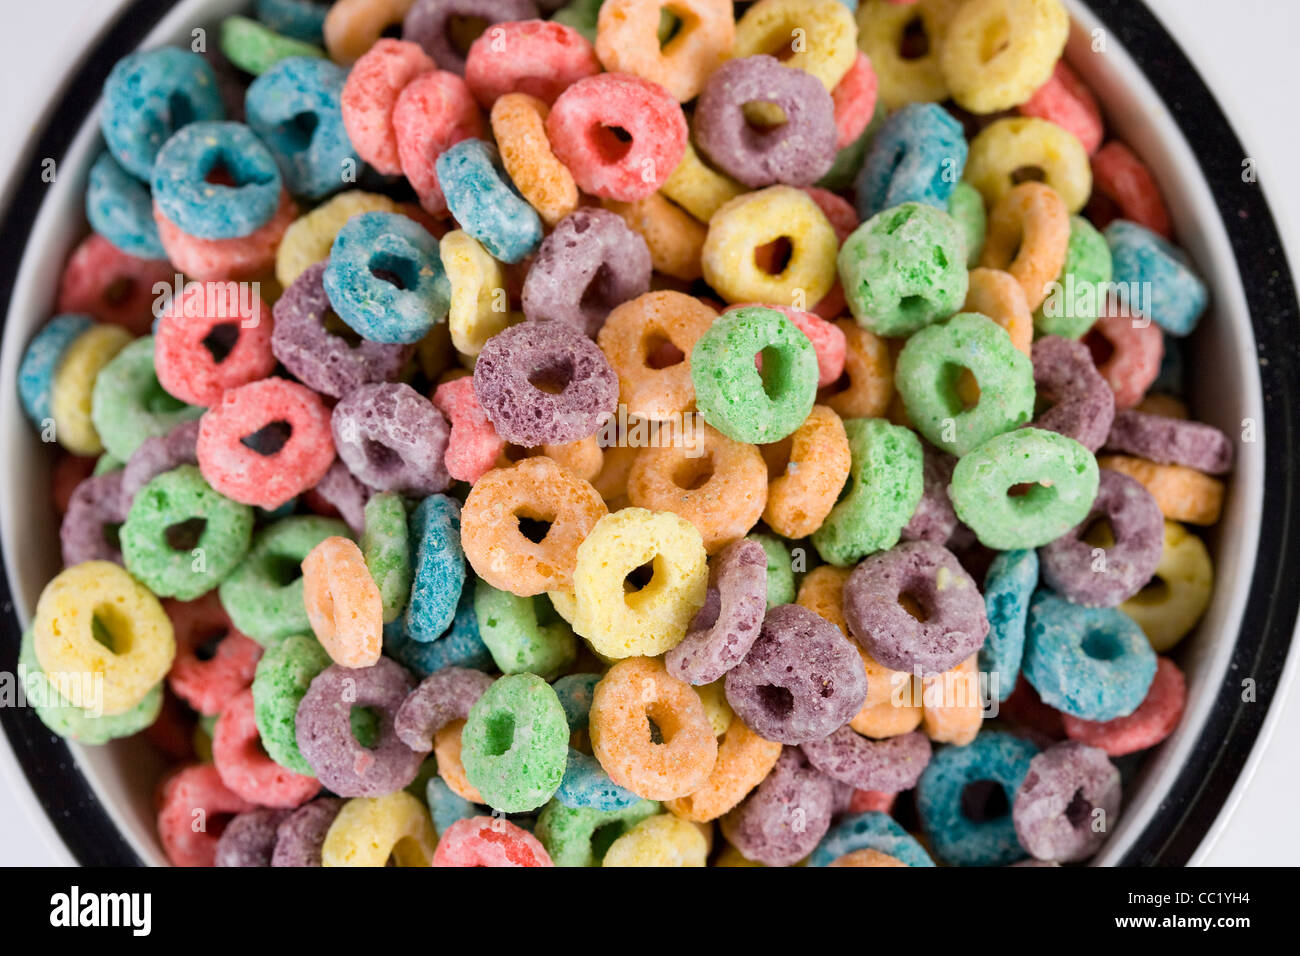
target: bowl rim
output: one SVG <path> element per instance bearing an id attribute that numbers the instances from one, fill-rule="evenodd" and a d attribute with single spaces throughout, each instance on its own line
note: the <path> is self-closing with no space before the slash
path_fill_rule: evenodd
<path id="1" fill-rule="evenodd" d="M 1300 358 L 1291 347 L 1290 334 L 1300 317 L 1295 284 L 1278 229 L 1262 189 L 1243 181 L 1236 161 L 1247 152 L 1199 72 L 1150 9 L 1131 0 L 1078 0 L 1115 36 L 1169 110 L 1212 193 L 1232 251 L 1262 363 L 1259 370 L 1264 410 L 1264 488 L 1258 548 L 1229 668 L 1256 677 L 1257 703 L 1247 707 L 1232 682 L 1223 681 L 1192 752 L 1164 794 L 1162 809 L 1127 846 L 1119 865 L 1184 865 L 1192 859 L 1228 803 L 1274 706 L 1300 607 L 1300 591 L 1289 584 L 1299 567 L 1300 425 L 1292 410 L 1300 396 Z M 7 183 L 0 235 L 4 248 L 23 249 L 45 198 L 39 191 L 17 189 L 18 182 L 37 182 L 45 156 L 60 162 L 97 100 L 119 50 L 135 49 L 175 5 L 174 0 L 126 0 L 103 30 L 85 46 L 75 70 L 49 100 L 45 121 L 30 135 Z M 29 708 L 0 708 L 0 720 L 18 765 L 57 834 L 77 862 L 87 865 L 142 864 L 139 855 L 116 825 L 81 771 L 67 742 L 47 731 Z M 0 669 L 15 673 L 20 627 L 6 570 L 0 564 Z M 0 329 L 6 322 L 22 256 L 0 260 Z M 49 773 L 51 766 L 73 772 Z"/>

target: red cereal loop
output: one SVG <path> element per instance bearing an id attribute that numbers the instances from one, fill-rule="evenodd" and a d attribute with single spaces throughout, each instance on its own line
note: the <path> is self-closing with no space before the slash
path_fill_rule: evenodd
<path id="1" fill-rule="evenodd" d="M 1104 722 L 1087 721 L 1067 715 L 1063 717 L 1065 732 L 1070 738 L 1100 749 L 1115 758 L 1154 746 L 1170 735 L 1180 720 L 1186 703 L 1186 685 L 1183 673 L 1168 657 L 1159 657 L 1155 677 L 1142 704 L 1131 715 Z"/>
<path id="2" fill-rule="evenodd" d="M 358 59 L 349 72 L 340 97 L 341 116 L 345 129 L 358 156 L 383 175 L 396 175 L 402 172 L 397 139 L 392 120 L 393 110 L 404 87 L 419 75 L 436 69 L 435 63 L 418 44 L 383 37 Z"/>
<path id="3" fill-rule="evenodd" d="M 155 204 L 153 212 L 163 246 L 176 270 L 195 280 L 202 281 L 224 279 L 249 279 L 270 273 L 274 266 L 276 252 L 285 232 L 298 216 L 297 207 L 286 191 L 282 191 L 279 206 L 271 220 L 249 235 L 233 239 L 211 240 L 190 236 L 169 221 Z"/>
<path id="4" fill-rule="evenodd" d="M 568 167 L 579 187 L 591 195 L 623 202 L 642 200 L 655 193 L 684 157 L 688 133 L 687 123 L 678 102 L 660 85 L 625 73 L 603 73 L 577 81 L 555 100 L 545 126 L 555 156 Z"/>
<path id="5" fill-rule="evenodd" d="M 469 89 L 484 108 L 490 108 L 497 98 L 508 93 L 519 92 L 534 96 L 549 105 L 568 87 L 579 80 L 600 73 L 601 67 L 592 44 L 575 29 L 559 23 L 540 20 L 527 20 L 495 24 L 476 39 L 468 50 L 464 77 Z"/>
<path id="6" fill-rule="evenodd" d="M 507 820 L 488 816 L 479 816 L 456 821 L 441 834 L 432 862 L 433 867 L 550 867 L 554 865 L 540 841 L 532 834 Z"/>
<path id="7" fill-rule="evenodd" d="M 276 361 L 271 349 L 271 308 L 258 296 L 232 282 L 187 283 L 180 300 L 173 300 L 160 317 L 155 330 L 154 364 L 160 385 L 171 395 L 193 405 L 212 406 L 228 389 L 265 378 L 275 369 Z"/>
<path id="8" fill-rule="evenodd" d="M 170 599 L 163 601 L 163 607 L 172 623 L 178 652 L 167 677 L 170 688 L 182 699 L 201 714 L 216 715 L 232 697 L 251 684 L 262 649 L 257 643 L 234 628 L 215 590 L 194 601 L 182 602 Z"/>
<path id="9" fill-rule="evenodd" d="M 861 222 L 852 204 L 839 195 L 818 187 L 805 187 L 803 191 L 813 199 L 831 224 L 839 242 L 843 243 Z M 815 315 L 829 322 L 845 314 L 848 309 L 842 285 L 837 277 L 830 291 L 810 309 Z"/>
<path id="10" fill-rule="evenodd" d="M 232 793 L 266 807 L 283 808 L 297 807 L 314 797 L 321 789 L 321 782 L 313 777 L 296 773 L 275 763 L 262 748 L 260 734 L 255 722 L 253 691 L 249 687 L 231 698 L 222 709 L 214 730 L 212 743 L 213 761 L 222 782 Z"/>
<path id="11" fill-rule="evenodd" d="M 213 865 L 218 840 L 230 817 L 255 809 L 256 805 L 233 792 L 223 783 L 216 767 L 211 764 L 200 764 L 183 768 L 164 782 L 159 795 L 158 832 L 165 853 L 172 865 L 187 867 L 209 867 Z"/>
<path id="12" fill-rule="evenodd" d="M 483 123 L 479 110 L 464 80 L 452 72 L 436 70 L 417 76 L 402 90 L 391 113 L 391 125 L 396 137 L 400 168 L 419 198 L 421 207 L 433 216 L 444 216 L 447 212 L 446 201 L 435 172 L 435 163 L 438 157 L 453 145 L 467 138 L 483 138 Z"/>
<path id="13" fill-rule="evenodd" d="M 60 279 L 56 312 L 85 313 L 102 322 L 119 325 L 138 335 L 147 334 L 153 322 L 154 285 L 158 283 L 174 284 L 177 269 L 165 260 L 141 259 L 121 251 L 98 234 L 92 234 L 79 244 L 68 259 Z"/>
<path id="14" fill-rule="evenodd" d="M 202 415 L 196 453 L 201 473 L 211 486 L 220 493 L 239 502 L 272 510 L 316 485 L 334 461 L 335 453 L 330 424 L 331 413 L 319 396 L 304 386 L 284 379 L 270 378 L 226 391 L 220 402 Z"/>
<path id="15" fill-rule="evenodd" d="M 1084 339 L 1091 351 L 1098 371 L 1110 386 L 1114 394 L 1117 411 L 1132 408 L 1139 402 L 1158 375 L 1163 355 L 1163 335 L 1159 327 L 1148 319 L 1136 320 L 1126 308 L 1121 306 L 1112 314 L 1099 319 Z"/>
<path id="16" fill-rule="evenodd" d="M 1011 694 L 1000 704 L 999 715 L 1011 723 L 1023 727 L 1048 740 L 1061 740 L 1066 736 L 1061 713 L 1043 702 L 1034 689 L 1021 675 Z"/>
<path id="17" fill-rule="evenodd" d="M 1155 180 L 1148 167 L 1123 143 L 1112 140 L 1096 151 L 1091 160 L 1093 180 L 1093 196 L 1088 210 L 1100 230 L 1113 218 L 1122 218 L 1135 222 L 1168 239 L 1172 238 L 1172 228 L 1167 209 Z M 1118 217 L 1109 215 L 1108 203 L 1118 210 Z"/>
<path id="18" fill-rule="evenodd" d="M 1063 61 L 1058 61 L 1049 80 L 1017 109 L 1022 115 L 1046 120 L 1060 126 L 1077 137 L 1089 155 L 1095 153 L 1104 137 L 1104 126 L 1100 108 L 1093 93 L 1076 73 Z"/>
<path id="19" fill-rule="evenodd" d="M 850 69 L 832 91 L 835 124 L 837 129 L 836 150 L 843 149 L 858 139 L 863 133 L 873 117 L 877 101 L 878 80 L 867 54 L 859 51 Z"/>
<path id="20" fill-rule="evenodd" d="M 168 688 L 164 688 L 163 701 L 160 713 L 153 723 L 142 732 L 145 739 L 170 761 L 177 763 L 194 759 L 194 735 L 197 722 L 194 712 Z"/>
<path id="21" fill-rule="evenodd" d="M 897 794 L 888 792 L 857 789 L 853 792 L 849 806 L 849 813 L 874 812 L 890 813 L 896 800 Z"/>

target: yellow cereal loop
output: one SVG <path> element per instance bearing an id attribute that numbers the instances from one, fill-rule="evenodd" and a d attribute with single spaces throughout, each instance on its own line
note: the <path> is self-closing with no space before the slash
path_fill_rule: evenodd
<path id="1" fill-rule="evenodd" d="M 954 14 L 939 52 L 940 69 L 954 101 L 975 114 L 986 114 L 1008 109 L 1023 103 L 1049 79 L 1068 39 L 1069 15 L 1059 0 L 967 0 Z"/>
<path id="2" fill-rule="evenodd" d="M 762 54 L 778 56 L 789 53 L 782 65 L 803 70 L 818 78 L 831 92 L 853 65 L 856 54 L 857 27 L 847 7 L 838 0 L 760 0 L 749 8 L 737 23 L 732 51 L 733 59 Z"/>
<path id="3" fill-rule="evenodd" d="M 706 865 L 709 844 L 702 832 L 692 823 L 669 814 L 659 814 L 642 820 L 612 843 L 606 853 L 602 865 L 608 867 L 702 867 Z"/>
<path id="4" fill-rule="evenodd" d="M 976 654 L 947 672 L 926 676 L 922 681 L 922 731 L 935 742 L 963 746 L 974 740 L 980 728 L 984 713 Z"/>
<path id="5" fill-rule="evenodd" d="M 727 202 L 746 191 L 745 187 L 728 176 L 717 171 L 705 164 L 688 140 L 683 158 L 661 187 L 662 193 L 700 222 L 708 223 L 716 211 Z"/>
<path id="6" fill-rule="evenodd" d="M 1210 557 L 1202 540 L 1175 521 L 1165 521 L 1162 554 L 1151 583 L 1136 595 L 1120 605 L 1120 610 L 1129 615 L 1143 630 L 1154 649 L 1159 653 L 1166 653 L 1191 631 L 1209 605 L 1213 586 L 1213 569 Z"/>
<path id="7" fill-rule="evenodd" d="M 706 236 L 706 226 L 657 192 L 643 199 L 628 203 L 608 199 L 601 201 L 604 207 L 620 216 L 632 230 L 642 236 L 649 250 L 654 271 L 688 282 L 701 278 L 701 258 Z"/>
<path id="8" fill-rule="evenodd" d="M 937 102 L 948 98 L 948 91 L 939 63 L 939 55 L 951 17 L 964 0 L 921 0 L 917 3 L 902 5 L 882 0 L 863 0 L 857 10 L 858 46 L 870 59 L 878 80 L 878 96 L 885 107 L 891 111 L 911 102 Z"/>
<path id="9" fill-rule="evenodd" d="M 1119 455 L 1104 455 L 1097 458 L 1098 466 L 1124 473 L 1140 482 L 1155 499 L 1163 515 L 1168 519 L 1207 527 L 1218 522 L 1221 513 L 1225 487 L 1222 481 L 1182 465 L 1162 465 L 1141 458 Z"/>
<path id="10" fill-rule="evenodd" d="M 725 677 L 711 683 L 694 687 L 703 704 L 711 726 L 715 735 L 721 737 L 726 733 L 734 717 L 734 713 L 725 697 Z"/>
<path id="11" fill-rule="evenodd" d="M 837 237 L 829 221 L 811 197 L 800 189 L 779 185 L 736 197 L 717 210 L 710 222 L 702 253 L 703 275 L 710 286 L 728 302 L 764 302 L 806 310 L 821 300 L 830 290 L 836 279 Z M 780 271 L 770 272 L 755 259 L 757 250 L 785 239 L 791 247 L 787 263 L 774 262 Z"/>
<path id="12" fill-rule="evenodd" d="M 726 844 L 712 865 L 716 867 L 764 867 L 765 864 L 747 859 L 732 844 Z"/>
<path id="13" fill-rule="evenodd" d="M 452 345 L 464 356 L 477 356 L 488 339 L 512 324 L 506 292 L 506 279 L 500 265 L 477 240 L 461 230 L 452 230 L 439 241 L 439 253 L 451 290 L 448 323 Z"/>
<path id="14" fill-rule="evenodd" d="M 132 341 L 132 335 L 120 326 L 96 323 L 74 339 L 65 351 L 51 382 L 50 412 L 54 425 L 54 438 L 73 455 L 90 456 L 103 452 L 103 446 L 91 418 L 93 388 L 100 370 L 123 348 Z"/>
<path id="15" fill-rule="evenodd" d="M 571 625 L 576 611 L 576 599 L 573 592 L 557 591 L 546 592 L 556 612 L 567 622 Z"/>
<path id="16" fill-rule="evenodd" d="M 418 799 L 403 790 L 375 798 L 354 798 L 345 803 L 327 832 L 321 851 L 322 867 L 384 867 L 391 861 L 398 867 L 430 867 L 437 839 L 428 811 Z"/>
<path id="17" fill-rule="evenodd" d="M 627 508 L 599 519 L 579 547 L 573 576 L 575 603 L 572 625 L 575 631 L 590 642 L 596 652 L 615 659 L 663 654 L 681 641 L 693 616 L 704 603 L 708 575 L 704 545 L 700 532 L 687 520 L 669 512 L 655 512 L 640 508 Z M 638 590 L 626 577 L 647 563 L 653 568 L 650 580 Z"/>
<path id="18" fill-rule="evenodd" d="M 78 678 L 88 676 L 95 680 L 104 715 L 122 714 L 135 706 L 169 671 L 176 652 L 172 623 L 154 594 L 138 582 L 123 568 L 109 561 L 89 561 L 65 569 L 46 586 L 38 601 L 33 626 L 34 649 L 41 668 L 48 675 L 58 674 Z"/>
<path id="19" fill-rule="evenodd" d="M 1038 178 L 1057 192 L 1070 213 L 1077 213 L 1086 203 L 1092 188 L 1092 175 L 1086 150 L 1074 135 L 1054 123 L 1033 117 L 1013 117 L 994 121 L 971 140 L 963 178 L 980 192 L 989 208 L 995 206 L 1005 193 L 1026 178 Z"/>
<path id="20" fill-rule="evenodd" d="M 550 110 L 544 101 L 523 93 L 508 93 L 498 98 L 491 108 L 490 123 L 498 146 L 503 167 L 523 198 L 533 207 L 548 226 L 553 226 L 578 207 L 579 191 L 569 169 L 555 157 L 546 134 L 545 122 Z"/>
<path id="21" fill-rule="evenodd" d="M 286 230 L 276 253 L 275 277 L 278 282 L 286 288 L 306 269 L 328 258 L 334 239 L 347 221 L 355 215 L 375 211 L 399 213 L 399 204 L 385 196 L 352 189 L 335 196 L 293 222 Z"/>

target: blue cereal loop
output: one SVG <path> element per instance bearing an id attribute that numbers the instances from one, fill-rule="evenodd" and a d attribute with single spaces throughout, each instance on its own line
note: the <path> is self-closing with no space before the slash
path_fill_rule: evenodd
<path id="1" fill-rule="evenodd" d="M 20 364 L 17 376 L 20 402 L 29 420 L 39 428 L 51 415 L 51 390 L 54 375 L 68 347 L 95 323 L 88 315 L 68 313 L 55 316 L 40 329 L 28 345 Z"/>
<path id="2" fill-rule="evenodd" d="M 1206 308 L 1208 295 L 1205 284 L 1193 270 L 1183 252 L 1153 232 L 1133 222 L 1116 219 L 1103 232 L 1111 251 L 1113 264 L 1112 280 L 1121 294 L 1128 296 L 1131 309 L 1147 316 L 1171 336 L 1185 336 L 1193 331 Z M 1141 308 L 1132 307 L 1134 293 Z"/>
<path id="3" fill-rule="evenodd" d="M 978 735 L 972 743 L 963 747 L 945 747 L 935 754 L 921 776 L 917 789 L 917 808 L 922 826 L 937 857 L 952 865 L 975 866 L 998 866 L 1012 863 L 1027 856 L 1017 838 L 1011 810 L 1017 792 L 1038 749 L 1033 743 L 1005 732 L 987 731 Z M 962 802 L 966 785 L 989 780 L 1001 786 L 1005 799 L 1005 811 L 988 819 L 974 820 L 967 816 Z"/>
<path id="4" fill-rule="evenodd" d="M 249 127 L 233 121 L 192 123 L 173 135 L 157 154 L 151 179 L 154 200 L 165 217 L 185 234 L 202 239 L 233 239 L 249 235 L 272 219 L 278 207 L 282 185 L 281 173 L 270 151 Z M 224 168 L 235 182 L 232 186 L 208 182 L 206 177 L 217 167 Z"/>
<path id="5" fill-rule="evenodd" d="M 572 809 L 591 809 L 604 812 L 626 808 L 640 802 L 641 797 L 615 784 L 604 770 L 596 758 L 570 747 L 563 777 L 554 797 L 563 805 Z"/>
<path id="6" fill-rule="evenodd" d="M 910 867 L 934 867 L 934 862 L 918 841 L 904 830 L 893 818 L 882 812 L 871 811 L 845 817 L 828 831 L 808 859 L 807 866 L 825 867 L 846 854 L 863 849 L 872 849 L 891 856 Z"/>
<path id="7" fill-rule="evenodd" d="M 920 202 L 946 211 L 949 199 L 962 177 L 968 150 L 961 124 L 938 104 L 913 102 L 888 116 L 872 140 L 862 167 L 855 181 L 858 213 L 864 221 L 882 211 L 909 202 Z"/>
<path id="8" fill-rule="evenodd" d="M 466 577 L 465 559 L 460 540 L 460 505 L 456 500 L 443 495 L 431 495 L 419 503 L 410 516 L 410 539 L 413 549 L 413 578 L 410 602 L 404 616 L 406 637 L 418 642 L 437 641 L 451 625 L 464 588 Z"/>
<path id="9" fill-rule="evenodd" d="M 419 224 L 405 216 L 386 212 L 368 212 L 350 218 L 335 238 L 322 280 L 330 304 L 341 319 L 362 337 L 378 343 L 411 344 L 421 340 L 435 324 L 446 317 L 450 302 L 450 286 L 442 266 L 437 240 Z"/>
<path id="10" fill-rule="evenodd" d="M 565 713 L 570 729 L 574 731 L 586 729 L 588 725 L 588 717 L 596 684 L 601 680 L 601 675 L 594 673 L 574 673 L 559 678 L 553 682 L 552 687 L 556 694 Z"/>
<path id="11" fill-rule="evenodd" d="M 89 171 L 85 205 L 87 218 L 93 230 L 123 252 L 136 257 L 148 259 L 166 259 L 152 211 L 152 199 L 148 188 L 121 167 L 107 151 L 97 158 Z"/>
<path id="12" fill-rule="evenodd" d="M 174 47 L 161 48 L 130 54 L 117 62 L 105 83 L 101 116 L 102 133 L 112 155 L 127 172 L 145 182 L 149 181 L 157 152 L 175 132 L 191 122 L 221 120 L 225 113 L 213 67 L 200 55 Z"/>
<path id="13" fill-rule="evenodd" d="M 1118 608 L 1089 608 L 1071 603 L 1049 591 L 1037 591 L 1030 606 L 1022 673 L 1047 705 L 1079 719 L 1104 722 L 1131 714 L 1144 700 L 1157 668 L 1157 657 L 1142 629 Z"/>
<path id="14" fill-rule="evenodd" d="M 309 57 L 290 57 L 280 61 L 252 82 L 246 94 L 245 107 L 248 124 L 262 139 L 275 157 L 290 193 L 319 200 L 344 186 L 344 170 L 359 170 L 361 162 L 352 146 L 342 122 L 340 96 L 347 74 L 343 69 L 327 60 Z"/>
<path id="15" fill-rule="evenodd" d="M 997 674 L 998 685 L 997 698 L 1005 701 L 1013 691 L 1020 670 L 1024 649 L 1028 606 L 1039 579 L 1039 564 L 1037 552 L 1031 549 L 1000 552 L 989 567 L 984 580 L 984 599 L 990 628 L 985 642 L 978 655 L 978 670 L 991 675 Z"/>
<path id="16" fill-rule="evenodd" d="M 457 821 L 479 815 L 482 811 L 474 804 L 455 793 L 441 777 L 435 775 L 428 780 L 425 793 L 428 806 L 436 832 L 440 834 Z"/>
<path id="17" fill-rule="evenodd" d="M 495 664 L 488 650 L 481 640 L 472 598 L 473 588 L 465 588 L 450 629 L 436 641 L 430 642 L 415 641 L 406 636 L 404 618 L 399 618 L 384 626 L 384 652 L 423 678 L 450 665 L 488 672 L 495 669 Z"/>
<path id="18" fill-rule="evenodd" d="M 481 243 L 494 258 L 506 263 L 518 263 L 537 248 L 542 238 L 542 223 L 536 211 L 518 194 L 500 167 L 495 148 L 482 140 L 466 139 L 451 147 L 437 159 L 435 169 L 449 209 L 464 231 Z"/>
<path id="19" fill-rule="evenodd" d="M 257 19 L 273 31 L 305 42 L 320 43 L 323 38 L 323 27 L 329 8 L 327 4 L 310 0 L 256 0 L 254 8 Z"/>

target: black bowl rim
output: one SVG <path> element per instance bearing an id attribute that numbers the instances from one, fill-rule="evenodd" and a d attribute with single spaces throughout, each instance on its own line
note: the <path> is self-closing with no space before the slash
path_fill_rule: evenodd
<path id="1" fill-rule="evenodd" d="M 1300 591 L 1293 584 L 1300 566 L 1300 510 L 1297 505 L 1300 428 L 1294 418 L 1300 406 L 1300 359 L 1293 340 L 1300 314 L 1295 285 L 1276 224 L 1259 185 L 1242 181 L 1241 160 L 1247 155 L 1223 111 L 1189 59 L 1145 4 L 1124 0 L 1084 0 L 1102 24 L 1118 38 L 1162 99 L 1189 145 L 1214 196 L 1237 263 L 1259 351 L 1266 435 L 1263 516 L 1255 569 L 1228 673 L 1255 678 L 1257 702 L 1243 703 L 1239 685 L 1225 677 L 1202 732 L 1163 800 L 1163 808 L 1131 843 L 1120 865 L 1186 865 L 1216 820 L 1250 754 L 1279 685 L 1300 603 Z M 65 845 L 82 865 L 139 865 L 143 862 L 114 824 L 77 765 L 66 741 L 50 733 L 29 708 L 0 708 L 0 721 L 30 785 Z M 108 72 L 121 52 L 136 48 L 174 4 L 174 0 L 137 0 L 125 6 L 89 49 L 38 133 L 31 138 L 0 226 L 0 249 L 23 249 L 43 199 L 39 191 L 18 185 L 39 182 L 43 157 L 62 158 L 99 95 Z M 6 573 L 0 567 L 0 669 L 15 674 L 20 629 Z M 0 258 L 0 326 L 6 320 L 21 257 Z"/>

